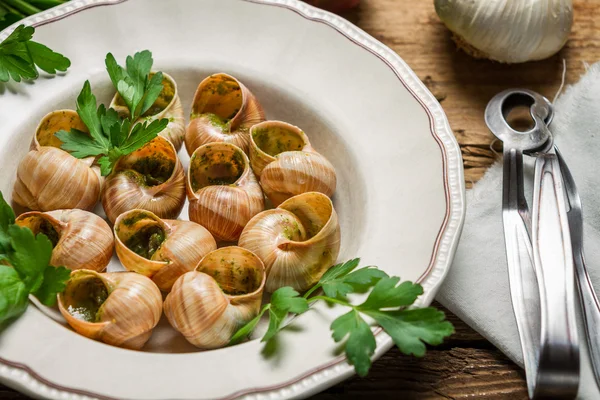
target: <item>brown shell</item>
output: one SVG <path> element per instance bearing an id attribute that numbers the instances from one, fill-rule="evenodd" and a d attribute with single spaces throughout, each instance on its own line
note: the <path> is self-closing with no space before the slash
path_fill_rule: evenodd
<path id="1" fill-rule="evenodd" d="M 89 270 L 73 271 L 64 291 L 58 295 L 59 310 L 72 328 L 82 335 L 112 345 L 132 349 L 141 349 L 150 337 L 154 328 L 159 322 L 162 312 L 162 296 L 160 291 L 150 279 L 140 274 L 128 272 L 99 273 Z M 84 314 L 93 312 L 92 322 L 81 318 Z M 99 306 L 97 310 L 89 307 L 95 300 L 95 305 Z M 104 301 L 99 300 L 107 295 Z M 99 294 L 102 289 L 103 295 Z"/>
<path id="2" fill-rule="evenodd" d="M 18 205 L 31 210 L 46 211 L 75 208 L 91 210 L 98 202 L 103 182 L 99 168 L 93 164 L 94 158 L 77 159 L 64 150 L 60 149 L 61 141 L 53 135 L 60 130 L 69 131 L 72 127 L 87 133 L 87 129 L 74 110 L 59 110 L 50 113 L 43 117 L 32 140 L 31 149 L 19 163 L 17 171 L 17 177 L 13 190 L 12 198 Z"/>
<path id="3" fill-rule="evenodd" d="M 237 240 L 247 222 L 255 215 L 264 209 L 264 197 L 255 176 L 250 167 L 249 161 L 245 153 L 238 147 L 229 143 L 212 143 L 199 147 L 191 157 L 186 184 L 189 202 L 189 219 L 207 228 L 217 240 L 226 241 L 233 241 Z"/>
<path id="4" fill-rule="evenodd" d="M 322 193 L 310 192 L 290 198 L 275 209 L 267 210 L 255 216 L 246 226 L 239 239 L 239 245 L 255 253 L 264 262 L 267 273 L 266 291 L 272 292 L 283 286 L 290 286 L 300 292 L 305 291 L 314 285 L 329 268 L 336 263 L 340 247 L 340 229 L 337 214 L 330 199 Z"/>
<path id="5" fill-rule="evenodd" d="M 218 247 L 211 234 L 202 226 L 191 221 L 171 220 L 162 220 L 149 211 L 135 209 L 122 214 L 117 218 L 114 228 L 117 254 L 121 262 L 126 269 L 147 276 L 152 279 L 161 290 L 166 292 L 170 291 L 175 281 L 183 274 L 193 270 L 204 256 Z M 137 234 L 148 232 L 148 229 L 157 229 L 163 232 L 164 238 L 159 247 L 147 258 L 135 252 L 127 246 L 128 241 Z"/>
<path id="6" fill-rule="evenodd" d="M 164 311 L 171 325 L 177 330 L 191 343 L 199 348 L 208 349 L 222 347 L 227 344 L 238 329 L 257 315 L 260 309 L 265 279 L 264 266 L 260 259 L 249 251 L 235 246 L 218 249 L 206 255 L 198 265 L 195 271 L 186 273 L 176 281 L 171 292 L 165 298 Z"/>
<path id="7" fill-rule="evenodd" d="M 157 99 L 152 107 L 142 116 L 143 120 L 149 123 L 155 120 L 165 118 L 169 120 L 167 127 L 158 134 L 169 140 L 173 145 L 177 151 L 181 148 L 185 134 L 185 121 L 182 104 L 179 96 L 177 82 L 168 74 L 162 72 L 163 76 L 163 88 L 161 95 L 167 95 L 170 100 L 167 104 L 162 104 L 165 100 Z M 111 102 L 110 107 L 114 108 L 121 116 L 129 117 L 130 114 L 128 109 L 123 103 L 118 93 L 116 93 Z M 153 113 L 153 106 L 160 106 L 161 111 Z"/>
<path id="8" fill-rule="evenodd" d="M 75 209 L 71 210 L 59 210 L 48 212 L 30 212 L 22 214 L 14 221 L 17 225 L 30 228 L 34 234 L 45 233 L 53 242 L 51 265 L 56 266 L 64 266 L 72 270 L 85 269 L 101 272 L 106 268 L 113 254 L 114 243 L 112 231 L 106 222 L 98 216 L 88 211 Z M 49 236 L 48 229 L 52 230 Z"/>
<path id="9" fill-rule="evenodd" d="M 251 128 L 250 160 L 253 169 L 259 178 L 262 189 L 269 200 L 276 206 L 293 196 L 308 192 L 320 192 L 330 197 L 334 194 L 337 182 L 335 170 L 331 163 L 323 156 L 313 149 L 306 134 L 297 127 L 280 121 L 267 121 L 256 125 Z"/>
<path id="10" fill-rule="evenodd" d="M 121 158 L 117 163 L 111 174 L 107 177 L 101 197 L 103 207 L 109 220 L 114 223 L 119 215 L 127 211 L 135 209 L 144 209 L 152 212 L 161 218 L 177 218 L 182 210 L 185 200 L 185 183 L 183 167 L 172 144 L 163 137 L 159 136 L 140 149 Z"/>
<path id="11" fill-rule="evenodd" d="M 240 82 L 232 76 L 222 73 L 218 73 L 208 77 L 199 84 L 193 100 L 190 122 L 186 130 L 185 141 L 187 152 L 191 156 L 196 149 L 204 144 L 216 142 L 224 142 L 231 143 L 241 148 L 244 152 L 248 153 L 249 139 L 249 129 L 255 124 L 265 120 L 264 111 L 255 96 Z"/>

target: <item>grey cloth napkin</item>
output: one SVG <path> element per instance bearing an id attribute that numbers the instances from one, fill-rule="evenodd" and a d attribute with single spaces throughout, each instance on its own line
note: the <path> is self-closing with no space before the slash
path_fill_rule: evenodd
<path id="1" fill-rule="evenodd" d="M 497 162 L 467 194 L 467 213 L 461 240 L 451 269 L 438 295 L 437 300 L 485 337 L 519 365 L 523 367 L 523 359 L 510 297 L 501 212 L 502 166 Z M 592 66 L 576 85 L 568 87 L 555 103 L 555 117 L 550 129 L 555 136 L 555 141 L 570 168 L 582 197 L 584 220 L 584 250 L 587 264 L 596 292 L 600 292 L 600 62 Z M 595 382 L 588 354 L 584 328 L 577 298 L 579 336 L 581 345 L 581 375 L 579 399 L 600 399 L 600 392 Z M 531 184 L 533 169 L 531 159 L 526 167 L 527 179 Z"/>

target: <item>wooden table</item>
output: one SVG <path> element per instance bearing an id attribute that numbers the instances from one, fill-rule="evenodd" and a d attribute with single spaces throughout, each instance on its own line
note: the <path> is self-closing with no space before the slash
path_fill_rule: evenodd
<path id="1" fill-rule="evenodd" d="M 600 0 L 574 0 L 575 23 L 569 42 L 559 54 L 547 60 L 519 65 L 507 65 L 474 59 L 457 50 L 448 32 L 435 14 L 432 0 L 362 0 L 360 7 L 344 16 L 401 55 L 430 89 L 443 106 L 462 149 L 467 187 L 471 186 L 497 158 L 490 146 L 494 140 L 483 123 L 483 112 L 488 100 L 499 91 L 512 87 L 526 87 L 537 91 L 552 99 L 560 84 L 564 58 L 567 68 L 566 83 L 574 83 L 585 70 L 585 63 L 592 63 L 600 59 Z M 396 349 L 391 350 L 374 364 L 368 377 L 350 379 L 314 397 L 320 400 L 343 398 L 385 398 L 418 399 L 450 398 L 527 399 L 523 372 L 490 343 L 453 315 L 446 312 L 456 328 L 456 333 L 442 345 L 429 350 L 424 358 L 418 359 L 401 355 Z M 27 397 L 0 385 L 0 399 L 23 399 Z"/>

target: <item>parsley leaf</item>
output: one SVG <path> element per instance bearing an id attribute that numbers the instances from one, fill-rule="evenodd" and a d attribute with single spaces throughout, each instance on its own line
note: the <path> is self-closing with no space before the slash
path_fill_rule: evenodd
<path id="1" fill-rule="evenodd" d="M 48 73 L 54 74 L 58 71 L 66 71 L 71 65 L 70 60 L 62 55 L 37 42 L 31 40 L 34 32 L 34 28 L 29 26 L 19 25 L 4 41 L 0 43 L 0 82 L 7 82 L 11 77 L 14 81 L 19 82 L 23 79 L 36 79 L 39 75 L 37 67 Z"/>
<path id="2" fill-rule="evenodd" d="M 345 351 L 351 365 L 354 365 L 357 373 L 361 376 L 367 375 L 371 365 L 370 357 L 374 352 L 376 348 L 376 341 L 370 327 L 364 320 L 357 311 L 353 309 L 350 312 L 339 317 L 331 323 L 332 336 L 335 342 L 339 342 L 348 336 L 345 346 Z"/>
<path id="3" fill-rule="evenodd" d="M 363 318 L 363 314 L 372 318 L 391 336 L 397 346 L 403 353 L 422 357 L 426 350 L 425 344 L 437 345 L 454 332 L 452 324 L 445 320 L 444 313 L 431 307 L 420 309 L 405 309 L 412 305 L 423 292 L 421 285 L 410 282 L 401 282 L 399 277 L 391 277 L 374 267 L 366 267 L 358 269 L 359 259 L 354 259 L 332 267 L 322 276 L 319 282 L 302 297 L 290 287 L 283 287 L 273 293 L 270 304 L 266 304 L 255 318 L 242 327 L 233 335 L 230 344 L 238 343 L 250 334 L 264 314 L 269 310 L 269 326 L 262 340 L 267 341 L 273 338 L 282 328 L 282 322 L 289 312 L 299 314 L 307 310 L 310 303 L 321 300 L 351 308 L 349 312 L 335 319 L 331 325 L 332 337 L 335 342 L 343 342 L 344 350 L 350 364 L 354 366 L 357 373 L 364 377 L 371 367 L 371 359 L 376 349 L 376 340 L 368 322 Z M 358 305 L 351 304 L 345 296 L 352 293 L 364 293 L 372 289 L 366 300 Z M 325 295 L 310 296 L 317 288 L 322 288 Z"/>
<path id="4" fill-rule="evenodd" d="M 57 293 L 64 290 L 65 282 L 69 279 L 70 271 L 63 267 L 49 266 L 52 254 L 52 245 L 49 239 L 43 234 L 34 235 L 29 228 L 16 225 L 13 211 L 0 192 L 0 258 L 11 265 L 0 265 L 0 323 L 3 323 L 23 313 L 28 305 L 28 296 L 31 292 L 44 304 L 51 305 L 55 303 Z"/>
<path id="5" fill-rule="evenodd" d="M 89 134 L 73 129 L 69 132 L 61 130 L 54 135 L 63 142 L 61 149 L 70 152 L 75 158 L 98 157 L 97 161 L 101 168 L 102 177 L 109 175 L 120 158 L 141 148 L 153 139 L 168 126 L 169 120 L 164 118 L 150 122 L 146 121 L 138 121 L 139 116 L 149 108 L 159 96 L 162 89 L 162 73 L 158 72 L 149 79 L 152 62 L 152 55 L 147 49 L 126 58 L 126 69 L 118 65 L 113 55 L 109 53 L 106 58 L 106 68 L 113 84 L 130 111 L 129 117 L 123 118 L 112 108 L 107 109 L 101 103 L 98 107 L 96 97 L 92 94 L 90 82 L 86 81 L 77 99 L 77 112 L 83 122 L 89 130 Z"/>
<path id="6" fill-rule="evenodd" d="M 0 265 L 0 322 L 8 320 L 21 315 L 26 309 L 28 302 L 28 291 L 17 273 L 12 267 L 4 265 Z"/>

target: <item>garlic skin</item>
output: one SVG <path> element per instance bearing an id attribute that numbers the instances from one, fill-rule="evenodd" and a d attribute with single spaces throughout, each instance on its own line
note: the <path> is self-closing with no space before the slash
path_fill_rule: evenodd
<path id="1" fill-rule="evenodd" d="M 177 280 L 164 302 L 164 312 L 170 324 L 192 344 L 203 349 L 212 349 L 225 346 L 237 330 L 256 316 L 260 309 L 265 281 L 265 272 L 263 264 L 259 258 L 248 250 L 235 246 L 219 248 L 205 256 L 194 271 L 186 273 Z"/>
<path id="2" fill-rule="evenodd" d="M 30 150 L 20 162 L 17 171 L 17 176 L 13 190 L 12 198 L 15 203 L 29 210 L 46 211 L 77 208 L 87 210 L 92 210 L 99 199 L 104 179 L 101 175 L 99 167 L 94 164 L 94 156 L 79 160 L 60 148 L 62 142 L 53 134 L 61 130 L 70 131 L 71 127 L 88 133 L 87 128 L 74 110 L 58 110 L 50 113 L 43 117 L 32 140 Z M 67 185 L 69 190 L 64 190 Z"/>
<path id="3" fill-rule="evenodd" d="M 143 147 L 121 158 L 115 166 L 111 174 L 107 177 L 101 197 L 103 207 L 106 215 L 113 224 L 121 213 L 134 209 L 144 209 L 152 212 L 161 218 L 177 218 L 182 210 L 185 200 L 185 181 L 183 167 L 171 142 L 161 136 L 157 136 Z"/>
<path id="4" fill-rule="evenodd" d="M 337 214 L 329 197 L 317 192 L 309 192 L 290 198 L 275 209 L 267 210 L 255 216 L 244 229 L 239 240 L 239 246 L 248 249 L 258 256 L 264 263 L 267 275 L 266 290 L 271 293 L 283 286 L 290 286 L 301 293 L 312 287 L 331 266 L 336 262 L 340 247 L 340 229 Z"/>
<path id="5" fill-rule="evenodd" d="M 177 82 L 169 75 L 163 72 L 163 89 L 158 98 L 148 111 L 146 111 L 139 119 L 150 123 L 155 120 L 165 118 L 169 120 L 167 127 L 158 134 L 169 140 L 177 151 L 182 147 L 185 134 L 185 121 L 182 104 L 179 96 Z M 122 117 L 129 117 L 130 114 L 128 109 L 118 93 L 116 93 L 110 103 L 110 107 L 115 109 Z M 151 73 L 150 78 L 152 77 L 153 73 Z"/>
<path id="6" fill-rule="evenodd" d="M 299 127 L 280 121 L 267 121 L 253 126 L 250 131 L 251 142 L 249 154 L 252 168 L 259 178 L 260 184 L 265 194 L 275 206 L 296 195 L 307 192 L 320 192 L 331 197 L 335 191 L 337 183 L 336 173 L 334 168 L 328 160 L 313 149 L 306 134 Z"/>
<path id="7" fill-rule="evenodd" d="M 189 202 L 189 216 L 190 220 L 202 225 L 218 240 L 229 242 L 237 240 L 247 222 L 254 216 L 264 209 L 264 196 L 252 170 L 247 155 L 238 147 L 229 143 L 211 143 L 200 147 L 192 155 L 189 166 L 186 185 Z"/>
<path id="8" fill-rule="evenodd" d="M 152 279 L 159 289 L 165 292 L 170 291 L 176 280 L 185 273 L 193 270 L 204 256 L 217 248 L 216 241 L 204 227 L 191 221 L 171 220 L 162 220 L 154 214 L 145 210 L 135 209 L 122 214 L 116 219 L 114 230 L 117 256 L 127 270 L 139 273 Z"/>
<path id="9" fill-rule="evenodd" d="M 160 320 L 163 305 L 161 292 L 150 279 L 137 273 L 128 272 L 99 273 L 89 270 L 73 271 L 64 291 L 58 295 L 59 310 L 72 328 L 81 335 L 115 346 L 131 349 L 141 349 L 150 337 L 154 328 Z"/>
<path id="10" fill-rule="evenodd" d="M 190 157 L 196 149 L 204 144 L 216 142 L 224 142 L 231 143 L 241 148 L 244 152 L 248 154 L 249 138 L 249 128 L 255 124 L 265 120 L 265 116 L 262 107 L 254 95 L 240 82 L 232 76 L 222 73 L 218 73 L 208 77 L 200 83 L 194 96 L 189 124 L 186 130 L 185 139 L 185 145 Z"/>
<path id="11" fill-rule="evenodd" d="M 573 21 L 573 11 L 572 0 L 434 0 L 435 9 L 439 17 L 454 34 L 457 45 L 471 55 L 478 58 L 486 58 L 505 63 L 517 63 L 548 58 L 558 52 L 567 41 Z"/>
<path id="12" fill-rule="evenodd" d="M 44 213 L 35 211 L 22 214 L 14 221 L 17 225 L 30 228 L 34 234 L 43 233 L 51 240 L 53 247 L 50 265 L 57 266 L 63 266 L 71 270 L 86 269 L 100 272 L 105 270 L 113 254 L 114 242 L 112 231 L 106 222 L 98 216 L 88 211 L 73 209 L 71 210 L 58 210 Z"/>

